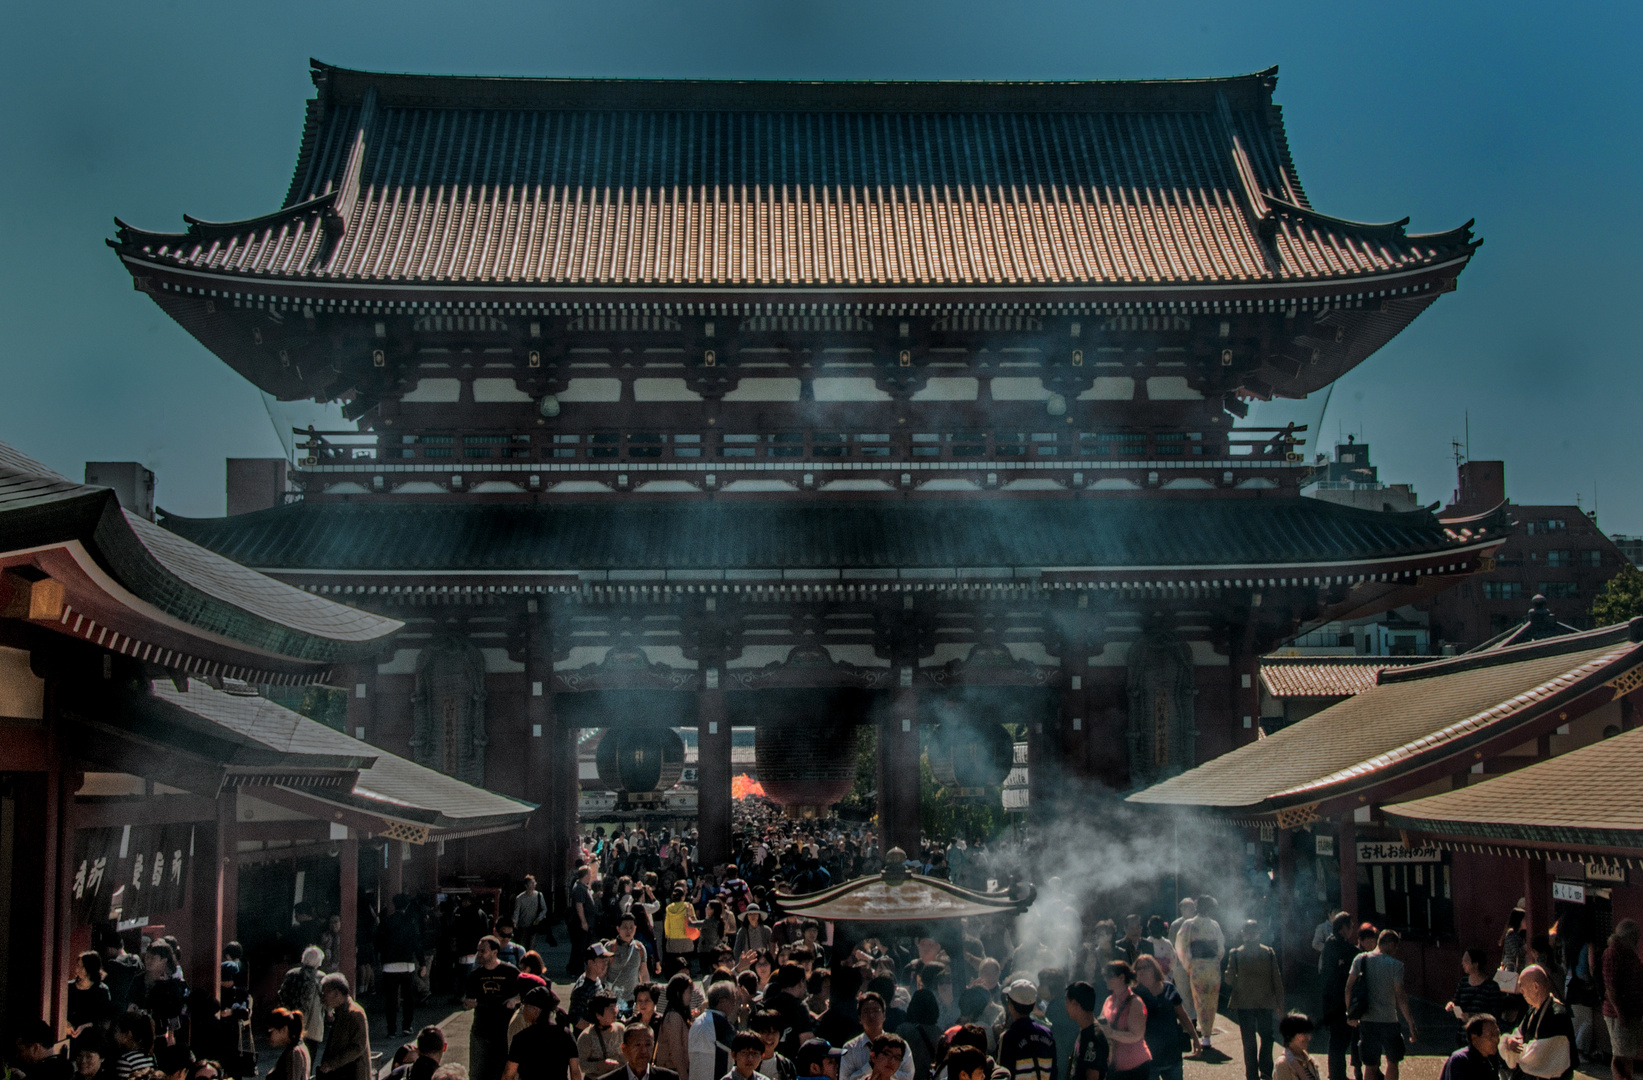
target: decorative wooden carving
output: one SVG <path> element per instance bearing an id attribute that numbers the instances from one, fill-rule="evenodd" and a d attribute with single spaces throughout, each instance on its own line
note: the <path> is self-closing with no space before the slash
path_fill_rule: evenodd
<path id="1" fill-rule="evenodd" d="M 486 735 L 485 714 L 485 666 L 482 652 L 465 637 L 443 633 L 433 638 L 418 657 L 413 708 L 414 729 L 411 745 L 415 761 L 477 786 L 484 786 Z"/>
<path id="2" fill-rule="evenodd" d="M 732 689 L 855 687 L 867 689 L 885 689 L 890 687 L 893 674 L 891 668 L 869 668 L 834 660 L 824 646 L 817 644 L 804 644 L 793 647 L 784 661 L 774 662 L 757 669 L 731 669 L 726 672 Z"/>
<path id="3" fill-rule="evenodd" d="M 1150 620 L 1131 647 L 1128 658 L 1129 736 L 1130 783 L 1142 787 L 1192 767 L 1195 763 L 1196 728 L 1194 702 L 1196 691 L 1192 650 L 1164 620 Z"/>

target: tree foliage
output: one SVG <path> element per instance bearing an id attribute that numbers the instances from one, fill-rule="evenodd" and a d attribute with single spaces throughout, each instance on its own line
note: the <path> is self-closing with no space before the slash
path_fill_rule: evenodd
<path id="1" fill-rule="evenodd" d="M 1594 601 L 1591 611 L 1594 626 L 1605 626 L 1623 622 L 1643 614 L 1643 571 L 1627 563 L 1617 575 L 1603 586 Z"/>

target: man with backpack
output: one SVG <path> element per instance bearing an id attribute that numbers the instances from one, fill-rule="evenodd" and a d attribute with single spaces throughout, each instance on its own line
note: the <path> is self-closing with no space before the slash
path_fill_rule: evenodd
<path id="1" fill-rule="evenodd" d="M 1401 939 L 1395 930 L 1387 929 L 1380 932 L 1375 951 L 1362 954 L 1354 959 L 1345 987 L 1349 1021 L 1358 1027 L 1361 1060 L 1371 1080 L 1398 1080 L 1399 1066 L 1405 1052 L 1405 1044 L 1399 1024 L 1400 1015 L 1408 1023 L 1411 1041 L 1418 1041 L 1418 1031 L 1410 1009 L 1404 982 L 1404 965 L 1394 957 Z M 1381 1064 L 1383 1056 L 1387 1063 L 1383 1074 Z M 1361 983 L 1364 988 L 1354 996 Z"/>
<path id="2" fill-rule="evenodd" d="M 303 950 L 299 964 L 289 969 L 283 978 L 277 995 L 281 1007 L 294 1011 L 301 1011 L 304 1021 L 303 1040 L 309 1050 L 310 1060 L 318 1060 L 321 1045 L 325 1038 L 325 1015 L 321 1000 L 322 975 L 320 969 L 324 959 L 323 950 L 311 944 Z"/>

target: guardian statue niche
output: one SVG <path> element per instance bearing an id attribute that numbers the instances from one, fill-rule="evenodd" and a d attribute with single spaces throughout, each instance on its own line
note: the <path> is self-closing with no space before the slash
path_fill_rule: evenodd
<path id="1" fill-rule="evenodd" d="M 485 715 L 485 667 L 483 653 L 467 639 L 451 635 L 439 635 L 429 642 L 418 658 L 413 706 L 414 728 L 410 745 L 416 762 L 480 787 L 484 784 L 486 736 Z"/>
<path id="2" fill-rule="evenodd" d="M 1194 766 L 1196 729 L 1194 703 L 1196 691 L 1192 650 L 1168 625 L 1150 620 L 1130 649 L 1128 659 L 1129 735 L 1129 768 L 1131 784 L 1141 788 Z"/>

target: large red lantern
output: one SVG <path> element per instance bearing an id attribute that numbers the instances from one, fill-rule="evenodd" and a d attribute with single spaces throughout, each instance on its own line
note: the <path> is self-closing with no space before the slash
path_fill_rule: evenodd
<path id="1" fill-rule="evenodd" d="M 851 723 L 794 723 L 766 722 L 756 726 L 755 753 L 759 780 L 767 797 L 783 807 L 828 807 L 842 800 L 850 791 L 856 776 L 857 727 Z"/>

